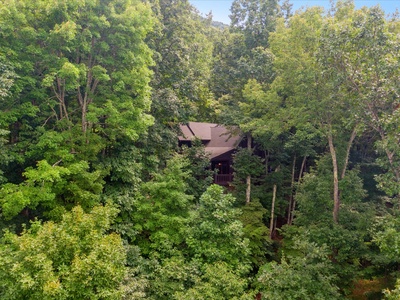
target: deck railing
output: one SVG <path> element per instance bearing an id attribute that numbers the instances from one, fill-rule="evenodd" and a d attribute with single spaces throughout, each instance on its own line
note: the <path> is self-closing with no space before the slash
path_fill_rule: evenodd
<path id="1" fill-rule="evenodd" d="M 214 177 L 214 182 L 215 184 L 224 185 L 228 185 L 231 181 L 232 183 L 233 178 L 233 174 L 215 174 Z"/>

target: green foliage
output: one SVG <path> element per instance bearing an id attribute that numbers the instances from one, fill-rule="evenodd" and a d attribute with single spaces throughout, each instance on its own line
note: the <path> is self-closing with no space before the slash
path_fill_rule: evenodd
<path id="1" fill-rule="evenodd" d="M 131 147 L 153 122 L 153 118 L 148 114 L 150 107 L 150 90 L 149 85 L 151 74 L 149 67 L 153 64 L 152 53 L 144 40 L 156 22 L 149 4 L 137 0 L 76 1 L 60 2 L 56 0 L 36 1 L 3 0 L 0 6 L 0 52 L 6 56 L 15 73 L 12 97 L 7 97 L 1 102 L 0 129 L 9 129 L 9 140 L 4 154 L 10 162 L 1 161 L 2 181 L 9 181 L 1 189 L 1 203 L 4 217 L 11 218 L 27 207 L 27 216 L 36 215 L 59 219 L 62 212 L 78 204 L 86 210 L 99 203 L 103 189 L 109 193 L 117 184 L 137 182 L 142 171 L 131 170 L 139 165 L 137 156 L 132 159 Z M 4 78 L 11 76 L 8 72 L 4 72 Z M 13 70 L 8 66 L 4 71 Z"/>
<path id="2" fill-rule="evenodd" d="M 373 237 L 373 242 L 378 246 L 380 251 L 383 255 L 383 259 L 381 259 L 380 263 L 385 266 L 386 272 L 392 270 L 393 272 L 394 278 L 398 278 L 396 284 L 392 290 L 387 289 L 383 291 L 385 295 L 385 299 L 389 300 L 393 300 L 398 299 L 400 294 L 398 269 L 400 248 L 400 236 L 399 232 L 400 224 L 400 217 L 396 214 L 394 215 L 387 215 L 383 217 L 377 219 L 375 225 L 371 230 Z"/>
<path id="3" fill-rule="evenodd" d="M 382 155 L 377 161 L 379 166 L 381 166 L 386 172 L 379 174 L 375 177 L 378 183 L 378 187 L 391 197 L 399 195 L 400 191 L 399 173 L 400 167 L 400 161 L 399 157 L 400 149 L 396 139 L 396 136 L 398 131 L 400 119 L 400 112 L 396 110 L 392 113 L 388 113 L 381 117 L 381 124 L 382 128 L 385 132 L 385 135 L 382 140 L 377 142 L 377 148 Z M 399 199 L 393 199 L 395 203 Z"/>
<path id="4" fill-rule="evenodd" d="M 235 200 L 233 196 L 229 194 L 224 194 L 223 187 L 216 185 L 211 185 L 201 197 L 198 207 L 192 214 L 186 230 L 186 241 L 188 248 L 189 255 L 195 259 L 204 263 L 225 262 L 230 266 L 235 269 L 242 272 L 246 272 L 249 266 L 249 255 L 248 240 L 244 238 L 243 231 L 243 226 L 239 219 L 239 211 L 233 207 Z"/>
<path id="5" fill-rule="evenodd" d="M 258 275 L 257 282 L 258 287 L 263 299 L 318 299 L 322 300 L 329 299 L 341 299 L 338 289 L 335 285 L 335 277 L 332 273 L 332 265 L 328 258 L 329 252 L 326 246 L 319 246 L 315 243 L 311 243 L 305 240 L 302 241 L 298 239 L 294 245 L 295 255 L 284 254 L 280 263 L 274 262 L 268 263 L 262 267 Z"/>
<path id="6" fill-rule="evenodd" d="M 148 39 L 148 43 L 155 52 L 157 64 L 152 84 L 155 91 L 153 95 L 154 108 L 153 113 L 159 117 L 161 122 L 187 121 L 189 117 L 198 115 L 200 113 L 202 118 L 208 117 L 203 112 L 211 113 L 209 107 L 212 100 L 212 96 L 208 88 L 208 83 L 211 73 L 212 39 L 210 39 L 210 26 L 195 13 L 193 8 L 187 0 L 173 1 L 169 0 L 154 1 L 153 11 L 155 10 L 160 23 L 158 27 Z M 164 107 L 162 103 L 166 100 L 173 105 L 171 100 L 180 102 L 178 114 L 161 114 Z M 169 93 L 169 97 L 162 96 Z"/>
<path id="7" fill-rule="evenodd" d="M 331 195 L 333 188 L 332 184 L 331 161 L 327 155 L 319 159 L 316 169 L 305 175 L 305 176 L 297 191 L 296 198 L 298 202 L 298 212 L 296 212 L 296 224 L 303 226 L 314 224 L 327 224 L 331 223 L 331 216 L 332 206 Z M 347 172 L 347 176 L 339 182 L 339 186 L 343 189 L 340 199 L 342 204 L 343 209 L 350 211 L 357 208 L 357 206 L 366 196 L 365 191 L 357 170 L 352 170 Z M 345 223 L 349 221 L 343 220 Z"/>
<path id="8" fill-rule="evenodd" d="M 90 214 L 85 214 L 81 207 L 75 207 L 72 211 L 65 214 L 62 221 L 58 223 L 50 222 L 43 223 L 36 221 L 32 223 L 30 229 L 25 229 L 20 236 L 9 233 L 4 236 L 0 249 L 0 294 L 2 299 L 122 299 L 121 283 L 125 276 L 126 272 L 125 264 L 126 254 L 121 238 L 113 233 L 107 233 L 117 212 L 115 208 L 108 206 L 103 207 L 95 207 Z"/>
<path id="9" fill-rule="evenodd" d="M 233 166 L 234 170 L 235 180 L 243 181 L 248 175 L 255 176 L 255 177 L 260 176 L 263 172 L 263 162 L 261 158 L 253 153 L 253 151 L 247 149 L 241 148 L 234 155 L 234 162 Z"/>
<path id="10" fill-rule="evenodd" d="M 247 280 L 240 277 L 231 268 L 231 266 L 224 262 L 216 262 L 212 264 L 205 264 L 203 267 L 204 270 L 201 275 L 195 279 L 194 286 L 184 291 L 175 293 L 173 300 L 174 299 L 180 300 L 189 299 L 221 299 L 228 300 L 251 299 L 252 295 L 246 294 Z"/>
<path id="11" fill-rule="evenodd" d="M 12 67 L 8 64 L 7 63 L 3 56 L 0 56 L 0 99 L 2 99 L 10 95 L 10 90 L 14 82 L 14 80 L 16 76 Z"/>
<path id="12" fill-rule="evenodd" d="M 241 208 L 242 212 L 240 219 L 243 224 L 244 237 L 249 240 L 250 259 L 254 267 L 256 268 L 266 263 L 268 258 L 274 255 L 272 247 L 272 242 L 270 238 L 270 234 L 269 229 L 264 223 L 264 219 L 267 211 L 256 198 L 251 201 Z"/>
<path id="13" fill-rule="evenodd" d="M 212 108 L 213 98 L 208 86 L 209 79 L 211 75 L 212 49 L 212 30 L 208 21 L 198 16 L 188 0 L 173 1 L 169 0 L 150 0 L 152 8 L 158 21 L 153 31 L 147 38 L 147 43 L 154 53 L 153 57 L 156 63 L 152 69 L 154 73 L 150 84 L 152 88 L 151 101 L 152 99 L 151 114 L 154 118 L 154 125 L 150 127 L 146 135 L 142 135 L 138 145 L 141 149 L 145 176 L 164 168 L 172 152 L 176 152 L 179 132 L 179 124 L 192 120 L 209 120 L 213 112 Z"/>
<path id="14" fill-rule="evenodd" d="M 217 99 L 229 94 L 233 96 L 238 96 L 243 88 L 248 79 L 248 74 L 244 74 L 240 65 L 242 55 L 247 52 L 247 51 L 243 35 L 238 33 L 230 33 L 227 29 L 219 35 L 214 47 L 214 55 L 212 79 L 210 84 L 213 92 Z M 223 109 L 221 112 L 224 113 Z"/>
<path id="15" fill-rule="evenodd" d="M 202 144 L 200 140 L 193 140 L 191 147 L 183 147 L 182 155 L 189 161 L 188 168 L 190 172 L 191 176 L 187 177 L 188 190 L 188 194 L 193 195 L 196 200 L 202 195 L 211 184 L 213 180 L 213 172 L 210 167 L 210 155 L 206 153 L 205 148 Z"/>
<path id="16" fill-rule="evenodd" d="M 22 183 L 18 185 L 10 183 L 4 184 L 0 191 L 0 201 L 4 218 L 12 218 L 22 211 L 26 207 L 35 209 L 40 205 L 50 210 L 49 216 L 53 215 L 56 219 L 60 217 L 58 210 L 68 209 L 75 205 L 80 205 L 87 210 L 88 209 L 99 203 L 101 193 L 103 185 L 100 172 L 89 172 L 89 167 L 87 162 L 83 161 L 71 164 L 65 167 L 56 164 L 50 165 L 46 160 L 38 162 L 37 169 L 28 168 L 24 174 L 26 180 Z"/>
<path id="17" fill-rule="evenodd" d="M 400 262 L 400 236 L 399 232 L 400 224 L 400 219 L 398 216 L 394 216 L 386 215 L 388 216 L 378 219 L 372 231 L 373 235 L 373 241 L 378 245 L 380 249 L 390 261 L 395 262 Z"/>
<path id="18" fill-rule="evenodd" d="M 150 285 L 148 289 L 149 299 L 182 299 L 186 297 L 198 299 L 206 298 L 237 299 L 244 294 L 247 283 L 246 275 L 249 269 L 249 258 L 248 241 L 244 239 L 242 225 L 238 220 L 238 210 L 233 207 L 234 198 L 230 194 L 224 195 L 222 187 L 213 184 L 201 197 L 198 205 L 188 216 L 184 216 L 184 209 L 180 209 L 180 220 L 177 216 L 178 212 L 169 211 L 169 218 L 173 220 L 174 224 L 166 223 L 161 219 L 157 219 L 158 224 L 166 224 L 162 227 L 157 228 L 157 232 L 149 238 L 148 244 L 138 241 L 145 254 L 147 247 L 153 247 L 152 258 L 149 262 L 149 275 Z M 162 237 L 163 245 L 158 245 L 158 240 L 152 236 L 160 236 L 160 233 L 164 233 Z M 147 219 L 152 220 L 159 214 L 154 210 L 152 215 L 148 214 Z M 171 243 L 175 242 L 175 247 L 172 252 Z M 179 241 L 174 237 L 180 237 Z"/>
<path id="19" fill-rule="evenodd" d="M 115 131 L 134 138 L 144 126 L 140 124 L 147 119 L 143 113 L 149 107 L 148 86 L 150 72 L 147 68 L 151 61 L 151 54 L 143 40 L 154 23 L 149 7 L 143 3 L 119 0 L 103 3 L 99 1 L 69 2 L 66 6 L 54 1 L 48 0 L 40 3 L 21 1 L 5 1 L 2 13 L 3 22 L 12 21 L 2 33 L 3 42 L 0 46 L 2 50 L 12 53 L 11 59 L 18 67 L 17 74 L 21 74 L 21 81 L 28 80 L 37 87 L 31 93 L 40 93 L 38 105 L 44 109 L 39 117 L 57 120 L 66 119 L 74 123 L 80 123 L 84 132 L 91 128 L 95 128 L 111 137 L 116 137 Z M 28 50 L 23 53 L 15 51 L 22 46 Z M 96 126 L 104 122 L 108 127 Z M 130 118 L 130 122 L 125 122 L 125 118 Z M 52 96 L 58 101 L 52 101 Z M 16 29 L 11 31 L 10 26 Z M 108 116 L 101 121 L 104 115 Z"/>
<path id="20" fill-rule="evenodd" d="M 395 287 L 395 289 L 391 290 L 386 289 L 385 291 L 384 289 L 385 299 L 388 300 L 396 300 L 400 298 L 400 283 L 398 280 Z"/>
<path id="21" fill-rule="evenodd" d="M 274 0 L 263 1 L 257 0 L 235 0 L 232 4 L 231 10 L 232 14 L 230 17 L 231 19 L 231 26 L 233 30 L 239 30 L 243 32 L 246 38 L 246 43 L 250 49 L 258 46 L 268 46 L 268 37 L 270 32 L 274 31 L 276 19 L 279 13 L 279 8 L 278 1 Z"/>
<path id="22" fill-rule="evenodd" d="M 3 175 L 4 174 L 2 170 L 12 159 L 9 155 L 5 149 L 5 145 L 7 142 L 7 141 L 4 137 L 8 135 L 9 133 L 9 131 L 1 129 L 0 130 L 0 175 L 0 184 L 7 180 L 6 179 Z"/>
<path id="23" fill-rule="evenodd" d="M 189 215 L 189 207 L 192 197 L 186 194 L 187 187 L 186 178 L 191 175 L 186 171 L 188 163 L 188 161 L 177 155 L 168 161 L 167 166 L 162 173 L 154 174 L 154 179 L 146 183 L 143 183 L 134 201 L 135 210 L 131 216 L 134 228 L 137 232 L 136 240 L 136 244 L 140 247 L 143 254 L 148 255 L 152 254 L 156 256 L 169 256 L 177 252 L 180 245 L 184 242 L 185 236 L 185 229 Z"/>
<path id="24" fill-rule="evenodd" d="M 149 273 L 147 276 L 149 279 L 149 286 L 146 293 L 148 298 L 156 300 L 159 299 L 174 299 L 174 294 L 182 293 L 188 289 L 199 275 L 199 267 L 197 265 L 185 260 L 181 255 L 177 255 L 172 257 L 163 259 L 162 261 L 152 260 L 148 263 L 149 267 Z"/>
<path id="25" fill-rule="evenodd" d="M 0 244 L 0 299 L 254 299 L 256 293 L 264 299 L 338 299 L 348 292 L 354 279 L 385 275 L 398 269 L 400 245 L 398 215 L 387 216 L 391 204 L 397 209 L 400 191 L 399 128 L 399 19 L 387 20 L 379 7 L 356 10 L 353 1 L 339 1 L 327 15 L 319 8 L 310 8 L 291 14 L 287 0 L 280 9 L 277 0 L 233 0 L 231 28 L 220 30 L 211 28 L 211 17 L 201 18 L 187 0 L 70 0 L 0 0 L 0 226 L 8 228 Z M 220 186 L 209 186 L 212 180 L 208 157 L 199 140 L 176 156 L 180 123 L 190 120 L 213 121 L 217 119 L 253 139 L 250 147 L 236 151 L 234 163 L 235 175 L 234 190 L 237 200 Z M 277 187 L 275 210 L 278 228 L 286 221 L 287 203 L 296 204 L 293 225 L 283 227 L 274 243 L 270 240 L 266 214 L 271 204 L 273 186 Z M 251 177 L 252 202 L 240 207 L 247 179 Z M 372 177 L 378 182 L 382 194 L 371 195 Z M 388 299 L 396 299 L 399 295 L 398 286 L 385 292 Z M 110 200 L 119 208 L 118 214 L 114 206 L 96 207 L 100 203 Z M 370 178 L 367 195 L 361 178 Z M 341 207 L 337 218 L 332 218 L 332 208 Z M 35 216 L 49 221 L 35 221 L 28 224 Z M 377 201 L 377 195 L 383 199 L 388 207 Z"/>
<path id="26" fill-rule="evenodd" d="M 341 189 L 340 199 L 341 203 L 341 211 L 339 217 L 340 225 L 333 224 L 331 211 L 332 203 L 330 199 L 333 187 L 330 170 L 330 160 L 327 156 L 319 159 L 317 168 L 305 176 L 297 190 L 296 199 L 298 204 L 294 222 L 295 226 L 291 229 L 287 228 L 285 239 L 286 243 L 300 235 L 319 246 L 328 245 L 331 251 L 330 255 L 333 262 L 332 270 L 340 279 L 340 288 L 345 290 L 361 270 L 364 264 L 368 264 L 375 259 L 375 252 L 367 246 L 371 239 L 371 234 L 364 229 L 372 226 L 376 211 L 374 206 L 363 202 L 365 195 L 362 182 L 356 169 L 347 172 L 347 176 L 338 183 Z"/>

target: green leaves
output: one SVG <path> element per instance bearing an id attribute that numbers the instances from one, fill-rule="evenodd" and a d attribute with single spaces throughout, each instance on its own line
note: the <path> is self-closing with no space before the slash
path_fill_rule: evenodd
<path id="1" fill-rule="evenodd" d="M 229 194 L 224 194 L 221 186 L 215 185 L 211 185 L 203 195 L 201 196 L 198 209 L 194 211 L 186 231 L 186 240 L 191 256 L 206 263 L 212 263 L 218 261 L 226 262 L 231 266 L 239 269 L 243 272 L 247 271 L 249 261 L 248 260 L 249 249 L 248 248 L 248 242 L 243 236 L 242 223 L 238 220 L 239 211 L 233 207 L 235 199 Z"/>
<path id="2" fill-rule="evenodd" d="M 268 37 L 270 32 L 274 31 L 276 19 L 279 12 L 279 6 L 277 1 L 273 0 L 264 1 L 256 0 L 235 0 L 232 4 L 231 10 L 232 14 L 230 17 L 231 19 L 231 27 L 234 29 L 243 31 L 245 35 L 247 44 L 250 49 L 260 45 L 264 47 L 268 45 Z"/>
<path id="3" fill-rule="evenodd" d="M 81 207 L 76 207 L 70 212 L 65 214 L 61 222 L 57 223 L 49 222 L 45 223 L 35 222 L 19 236 L 9 233 L 5 237 L 0 246 L 0 294 L 2 299 L 80 299 L 84 298 L 99 299 L 122 299 L 121 283 L 126 273 L 125 264 L 125 251 L 120 237 L 113 233 L 105 233 L 110 229 L 110 224 L 117 213 L 116 209 L 110 206 L 94 208 L 90 214 L 85 214 Z"/>
<path id="4" fill-rule="evenodd" d="M 26 207 L 36 209 L 40 204 L 48 209 L 57 211 L 57 207 L 60 206 L 68 208 L 72 205 L 79 204 L 86 208 L 90 208 L 99 202 L 99 197 L 103 184 L 100 172 L 88 172 L 88 163 L 83 161 L 71 164 L 66 167 L 58 166 L 57 163 L 51 166 L 46 160 L 38 162 L 37 168 L 29 168 L 24 174 L 26 181 L 18 185 L 10 183 L 4 184 L 0 190 L 0 201 L 2 208 L 4 217 L 9 219 L 15 216 Z M 52 217 L 60 218 L 60 215 Z"/>
<path id="5" fill-rule="evenodd" d="M 11 66 L 7 64 L 6 60 L 1 56 L 0 57 L 0 73 L 1 71 L 0 80 L 0 99 L 4 98 L 10 94 L 10 89 L 12 86 L 14 82 L 16 75 L 13 70 Z"/>
<path id="6" fill-rule="evenodd" d="M 93 0 L 61 2 L 57 0 L 35 1 L 3 0 L 0 10 L 0 53 L 7 53 L 7 64 L 0 63 L 0 96 L 15 93 L 15 97 L 7 97 L 1 102 L 0 129 L 10 129 L 7 157 L 15 163 L 7 169 L 6 159 L 1 162 L 3 181 L 13 182 L 0 189 L 0 203 L 7 218 L 13 217 L 26 207 L 38 213 L 58 219 L 63 211 L 79 203 L 87 210 L 99 202 L 105 178 L 116 164 L 106 164 L 108 157 L 118 152 L 114 150 L 117 145 L 135 142 L 154 121 L 148 113 L 150 106 L 150 90 L 149 85 L 151 74 L 149 66 L 153 64 L 152 53 L 144 40 L 153 27 L 155 21 L 150 6 L 140 1 L 112 0 L 101 1 Z M 13 80 L 14 84 L 12 92 L 8 90 Z M 16 75 L 10 74 L 13 65 Z"/>
<path id="7" fill-rule="evenodd" d="M 392 216 L 388 215 L 388 216 L 378 219 L 374 227 L 371 231 L 373 235 L 373 241 L 378 245 L 380 249 L 390 261 L 398 262 L 400 258 L 400 236 L 399 232 L 400 224 L 400 218 L 397 216 Z"/>
<path id="8" fill-rule="evenodd" d="M 325 246 L 320 248 L 318 245 L 298 240 L 295 245 L 295 249 L 299 251 L 298 255 L 291 255 L 283 256 L 280 263 L 272 262 L 263 266 L 258 275 L 258 287 L 263 299 L 316 299 L 320 300 L 331 299 L 341 299 L 337 288 L 334 283 L 335 277 L 331 274 L 332 269 Z"/>
<path id="9" fill-rule="evenodd" d="M 226 262 L 218 262 L 211 264 L 207 264 L 203 267 L 204 270 L 200 278 L 197 279 L 193 287 L 183 292 L 176 292 L 173 298 L 178 300 L 191 299 L 222 299 L 227 300 L 250 299 L 252 295 L 246 295 L 245 291 L 247 284 L 247 280 L 239 277 Z"/>
<path id="10" fill-rule="evenodd" d="M 169 161 L 167 166 L 161 174 L 154 174 L 154 179 L 142 185 L 134 200 L 135 207 L 135 211 L 132 216 L 133 226 L 137 232 L 136 241 L 144 254 L 164 257 L 168 257 L 176 252 L 185 240 L 184 230 L 187 225 L 189 208 L 192 197 L 186 194 L 187 186 L 185 180 L 190 174 L 184 171 L 188 162 L 177 155 Z"/>

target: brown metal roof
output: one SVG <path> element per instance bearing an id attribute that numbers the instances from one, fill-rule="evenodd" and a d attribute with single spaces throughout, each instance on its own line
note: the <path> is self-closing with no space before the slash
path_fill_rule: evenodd
<path id="1" fill-rule="evenodd" d="M 234 150 L 236 148 L 234 147 L 206 147 L 205 151 L 208 153 L 210 153 L 210 159 L 212 160 L 216 158 Z"/>
<path id="2" fill-rule="evenodd" d="M 211 138 L 210 142 L 205 146 L 208 147 L 229 147 L 233 148 L 237 147 L 240 142 L 241 138 L 239 135 L 234 135 L 225 127 L 221 125 L 217 125 L 213 127 L 211 127 Z"/>
<path id="3" fill-rule="evenodd" d="M 211 128 L 217 126 L 217 124 L 211 123 L 190 122 L 189 122 L 188 125 L 188 126 L 194 134 L 195 136 L 196 137 L 204 141 L 208 141 L 211 140 Z"/>
<path id="4" fill-rule="evenodd" d="M 197 138 L 203 141 L 210 141 L 211 139 L 211 128 L 217 126 L 217 124 L 212 123 L 190 122 L 187 124 L 180 125 L 180 129 L 181 129 L 183 135 L 179 136 L 179 140 L 184 141 L 190 141 L 194 139 L 195 138 Z"/>
<path id="5" fill-rule="evenodd" d="M 182 136 L 178 136 L 180 141 L 190 141 L 194 139 L 194 138 L 198 138 L 204 142 L 205 142 L 205 150 L 210 153 L 212 159 L 234 150 L 237 147 L 241 140 L 240 136 L 231 134 L 229 130 L 224 126 L 213 123 L 189 122 L 188 124 L 184 124 L 180 126 L 182 132 Z"/>
<path id="6" fill-rule="evenodd" d="M 181 125 L 180 128 L 182 132 L 182 135 L 178 137 L 180 141 L 190 141 L 194 139 L 195 138 L 194 134 L 187 125 Z"/>

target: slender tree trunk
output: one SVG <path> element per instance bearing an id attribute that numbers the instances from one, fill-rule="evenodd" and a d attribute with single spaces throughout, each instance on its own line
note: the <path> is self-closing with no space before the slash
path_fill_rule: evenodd
<path id="1" fill-rule="evenodd" d="M 302 162 L 297 183 L 300 184 L 302 177 L 303 173 L 305 169 L 306 162 L 307 156 L 304 156 Z M 296 200 L 294 196 L 293 201 L 291 217 L 289 225 L 291 225 L 293 222 L 294 216 L 294 212 L 296 208 Z"/>
<path id="2" fill-rule="evenodd" d="M 250 174 L 249 174 L 246 179 L 246 203 L 250 203 L 251 197 L 251 178 Z M 247 133 L 247 148 L 250 152 L 252 149 L 252 139 L 250 133 Z"/>
<path id="3" fill-rule="evenodd" d="M 336 154 L 336 151 L 333 144 L 333 139 L 331 130 L 329 130 L 328 136 L 328 140 L 330 152 L 332 160 L 333 168 L 333 188 L 334 186 L 333 197 L 334 204 L 333 211 L 333 220 L 337 225 L 338 221 L 340 204 L 339 189 L 338 170 L 338 166 Z"/>
<path id="4" fill-rule="evenodd" d="M 331 129 L 330 127 L 328 135 L 328 140 L 330 152 L 332 160 L 333 170 L 333 185 L 334 189 L 333 194 L 334 205 L 333 212 L 333 221 L 337 224 L 339 220 L 340 201 L 339 178 L 339 172 L 336 150 L 333 143 L 333 138 Z M 340 179 L 344 179 L 346 172 L 349 160 L 350 152 L 352 145 L 357 133 L 357 123 L 354 127 L 347 145 L 346 153 Z"/>
<path id="5" fill-rule="evenodd" d="M 83 108 L 82 106 L 81 120 L 82 124 L 82 132 L 85 133 L 86 133 L 87 129 L 87 109 L 86 104 Z"/>
<path id="6" fill-rule="evenodd" d="M 290 224 L 291 216 L 292 212 L 292 208 L 294 199 L 294 191 L 295 173 L 295 167 L 297 158 L 295 154 L 293 161 L 292 169 L 291 186 L 291 192 L 289 202 L 288 212 L 287 219 L 287 224 Z"/>
<path id="7" fill-rule="evenodd" d="M 81 119 L 82 133 L 86 133 L 89 127 L 89 123 L 87 119 L 87 114 L 89 105 L 93 102 L 93 96 L 99 83 L 99 80 L 93 77 L 92 68 L 95 64 L 93 57 L 89 54 L 88 61 L 89 69 L 87 75 L 86 85 L 83 94 L 80 87 L 78 87 L 78 101 L 81 108 Z M 92 48 L 95 43 L 95 39 L 92 39 Z"/>
<path id="8" fill-rule="evenodd" d="M 246 203 L 250 203 L 251 199 L 251 177 L 249 174 L 246 179 Z"/>
<path id="9" fill-rule="evenodd" d="M 348 164 L 349 160 L 350 152 L 353 142 L 357 134 L 357 125 L 358 125 L 357 123 L 354 127 L 347 145 L 346 154 L 344 163 L 340 179 L 344 179 Z"/>
<path id="10" fill-rule="evenodd" d="M 274 228 L 274 214 L 275 206 L 276 196 L 277 186 L 278 185 L 274 184 L 273 189 L 273 193 L 271 209 L 270 224 L 270 238 L 274 237 L 273 236 Z"/>
<path id="11" fill-rule="evenodd" d="M 65 100 L 65 80 L 61 80 L 63 79 L 57 77 L 56 82 L 57 80 L 57 90 L 53 85 L 53 91 L 59 101 L 59 111 L 60 117 L 58 118 L 57 116 L 57 119 L 61 119 L 60 120 L 65 118 L 69 121 L 68 111 L 67 108 Z"/>
<path id="12" fill-rule="evenodd" d="M 55 91 L 56 94 L 58 99 L 59 99 L 59 107 L 60 119 L 63 119 L 64 116 L 63 111 L 64 113 L 63 103 L 64 101 L 62 89 L 63 89 L 61 82 L 61 79 L 57 77 L 57 83 L 58 93 Z"/>

